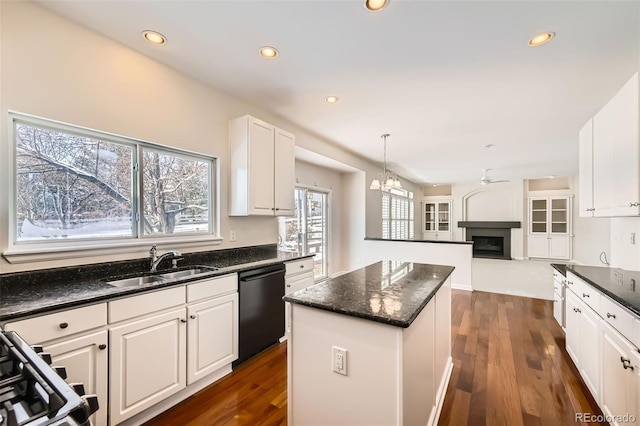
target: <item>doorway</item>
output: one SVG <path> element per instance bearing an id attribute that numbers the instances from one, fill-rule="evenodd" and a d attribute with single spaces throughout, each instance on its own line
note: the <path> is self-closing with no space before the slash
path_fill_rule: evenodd
<path id="1" fill-rule="evenodd" d="M 309 188 L 295 187 L 295 215 L 291 217 L 281 217 L 279 221 L 279 230 L 280 250 L 293 252 L 302 255 L 314 254 L 314 276 L 316 281 L 328 278 L 328 246 L 327 242 L 328 230 L 328 191 Z"/>

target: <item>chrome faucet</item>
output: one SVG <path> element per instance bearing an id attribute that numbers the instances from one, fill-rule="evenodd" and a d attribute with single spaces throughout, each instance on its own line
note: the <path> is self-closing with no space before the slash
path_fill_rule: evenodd
<path id="1" fill-rule="evenodd" d="M 166 252 L 159 256 L 157 254 L 157 250 L 156 245 L 153 245 L 149 252 L 150 268 L 150 272 L 155 273 L 157 269 L 158 264 L 165 258 L 169 256 L 177 257 L 182 256 L 181 252 L 174 250 L 170 250 Z"/>

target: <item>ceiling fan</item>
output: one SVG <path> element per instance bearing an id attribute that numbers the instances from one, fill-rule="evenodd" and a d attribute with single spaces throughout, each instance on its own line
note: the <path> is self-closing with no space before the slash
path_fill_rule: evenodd
<path id="1" fill-rule="evenodd" d="M 508 182 L 508 180 L 493 180 L 488 176 L 488 172 L 492 169 L 483 169 L 481 170 L 483 174 L 480 180 L 480 184 L 483 185 L 494 183 Z"/>

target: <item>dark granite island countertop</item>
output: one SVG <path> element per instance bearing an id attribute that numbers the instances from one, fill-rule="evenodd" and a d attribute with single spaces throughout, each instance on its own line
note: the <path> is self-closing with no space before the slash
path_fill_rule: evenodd
<path id="1" fill-rule="evenodd" d="M 435 265 L 407 262 L 382 261 L 340 276 L 285 296 L 285 301 L 355 317 L 363 318 L 404 328 L 408 328 L 454 270 L 453 266 Z"/>

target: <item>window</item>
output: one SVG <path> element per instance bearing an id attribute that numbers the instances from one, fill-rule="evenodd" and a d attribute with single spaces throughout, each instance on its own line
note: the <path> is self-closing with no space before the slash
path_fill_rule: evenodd
<path id="1" fill-rule="evenodd" d="M 15 184 L 12 235 L 15 244 L 76 242 L 80 241 L 131 240 L 148 237 L 202 234 L 212 236 L 215 228 L 213 223 L 215 158 L 180 151 L 148 143 L 34 118 L 12 114 L 15 149 Z"/>
<path id="2" fill-rule="evenodd" d="M 382 194 L 382 238 L 389 239 L 412 239 L 414 236 L 414 210 L 413 193 L 405 190 L 391 189 L 385 189 Z"/>

